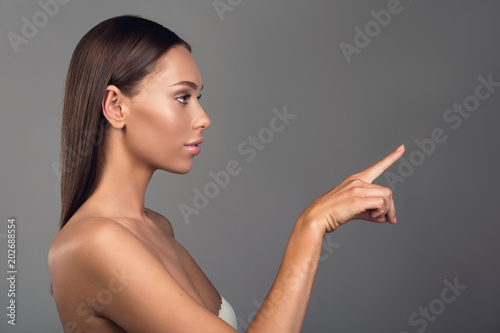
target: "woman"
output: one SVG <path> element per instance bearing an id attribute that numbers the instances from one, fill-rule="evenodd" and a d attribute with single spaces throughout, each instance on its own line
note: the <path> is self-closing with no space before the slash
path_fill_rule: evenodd
<path id="1" fill-rule="evenodd" d="M 49 266 L 56 305 L 65 332 L 235 332 L 236 318 L 231 306 L 221 296 L 190 255 L 175 239 L 171 224 L 164 216 L 144 207 L 144 195 L 153 172 L 158 169 L 183 175 L 191 170 L 194 158 L 200 151 L 202 132 L 210 126 L 210 121 L 198 101 L 203 85 L 199 71 L 190 53 L 190 46 L 167 28 L 145 19 L 133 16 L 121 16 L 104 21 L 88 32 L 77 45 L 69 67 L 64 102 L 62 134 L 61 230 L 55 238 L 49 252 Z M 319 197 L 298 217 L 292 232 L 279 270 L 270 291 L 249 327 L 247 332 L 300 332 L 320 256 L 323 236 L 351 219 L 396 223 L 395 207 L 390 190 L 370 183 L 402 156 L 405 148 L 401 146 L 375 165 L 344 180 L 340 185 Z"/>

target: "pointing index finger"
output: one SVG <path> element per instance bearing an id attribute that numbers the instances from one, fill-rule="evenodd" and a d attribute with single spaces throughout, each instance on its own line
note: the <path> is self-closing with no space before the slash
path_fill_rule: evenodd
<path id="1" fill-rule="evenodd" d="M 405 150 L 404 144 L 399 147 L 381 160 L 377 162 L 368 168 L 358 174 L 358 178 L 366 182 L 371 183 L 377 178 L 386 170 L 398 160 L 403 154 Z"/>

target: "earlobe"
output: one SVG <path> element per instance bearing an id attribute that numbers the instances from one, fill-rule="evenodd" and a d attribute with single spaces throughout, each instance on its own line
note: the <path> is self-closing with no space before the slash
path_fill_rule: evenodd
<path id="1" fill-rule="evenodd" d="M 102 100 L 102 111 L 104 116 L 108 121 L 112 127 L 116 129 L 120 129 L 124 127 L 125 123 L 125 113 L 122 107 L 123 101 L 123 96 L 120 90 L 115 86 L 111 85 L 107 87 Z"/>

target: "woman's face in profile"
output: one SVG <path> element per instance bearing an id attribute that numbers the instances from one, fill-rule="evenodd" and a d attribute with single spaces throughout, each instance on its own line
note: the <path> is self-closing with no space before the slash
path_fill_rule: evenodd
<path id="1" fill-rule="evenodd" d="M 174 46 L 159 61 L 156 72 L 146 77 L 140 85 L 138 93 L 133 97 L 124 99 L 129 111 L 124 128 L 126 144 L 133 156 L 137 158 L 139 163 L 147 163 L 155 168 L 175 173 L 188 173 L 191 169 L 194 156 L 198 154 L 200 149 L 195 144 L 200 142 L 202 138 L 201 132 L 210 126 L 210 120 L 199 103 L 198 96 L 202 88 L 202 80 L 196 64 L 189 51 L 181 46 Z"/>

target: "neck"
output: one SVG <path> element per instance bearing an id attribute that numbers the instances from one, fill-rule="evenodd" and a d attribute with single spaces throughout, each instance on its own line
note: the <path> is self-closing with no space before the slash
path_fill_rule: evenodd
<path id="1" fill-rule="evenodd" d="M 137 161 L 124 147 L 122 133 L 118 130 L 111 129 L 107 134 L 105 143 L 103 147 L 105 155 L 101 178 L 98 186 L 89 199 L 85 202 L 85 206 L 101 216 L 110 217 L 116 217 L 138 219 L 145 220 L 144 201 L 146 189 L 154 171 L 153 168 Z"/>

